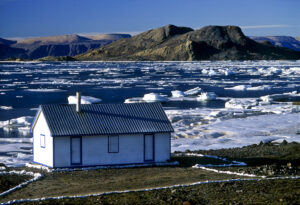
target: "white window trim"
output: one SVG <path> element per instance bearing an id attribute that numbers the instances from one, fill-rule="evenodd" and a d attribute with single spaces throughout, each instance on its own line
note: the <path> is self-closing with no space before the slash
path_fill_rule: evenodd
<path id="1" fill-rule="evenodd" d="M 44 134 L 40 134 L 40 146 L 41 148 L 45 148 L 46 146 L 46 136 Z"/>

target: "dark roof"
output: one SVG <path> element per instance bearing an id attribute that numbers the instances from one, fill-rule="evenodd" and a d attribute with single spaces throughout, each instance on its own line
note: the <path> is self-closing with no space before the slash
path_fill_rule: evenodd
<path id="1" fill-rule="evenodd" d="M 52 135 L 53 136 L 81 136 L 94 135 L 117 134 L 151 133 L 164 132 L 172 132 L 174 131 L 160 103 L 134 103 L 130 104 L 87 104 L 81 105 L 81 112 L 77 113 L 76 110 L 76 105 L 41 105 L 41 111 L 43 112 Z"/>

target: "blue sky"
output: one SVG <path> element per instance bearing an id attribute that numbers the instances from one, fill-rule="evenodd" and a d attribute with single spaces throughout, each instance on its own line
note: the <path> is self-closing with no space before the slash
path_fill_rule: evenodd
<path id="1" fill-rule="evenodd" d="M 169 24 L 191 27 L 195 29 L 208 25 L 234 25 L 241 26 L 246 35 L 281 35 L 300 36 L 300 0 L 81 0 L 0 0 L 0 37 L 10 38 L 15 37 L 31 37 L 70 34 L 79 33 L 77 34 L 102 33 L 137 33 Z"/>

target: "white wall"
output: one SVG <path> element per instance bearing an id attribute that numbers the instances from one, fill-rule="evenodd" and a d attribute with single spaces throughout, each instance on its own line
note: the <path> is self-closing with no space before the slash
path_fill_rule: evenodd
<path id="1" fill-rule="evenodd" d="M 41 112 L 38 118 L 34 128 L 33 131 L 33 161 L 39 163 L 52 167 L 53 167 L 53 139 L 50 132 L 49 128 L 47 124 L 43 113 Z M 40 136 L 41 134 L 45 135 L 45 148 L 40 147 Z"/>
<path id="2" fill-rule="evenodd" d="M 70 157 L 70 137 L 54 137 L 54 167 L 69 167 L 71 166 Z"/>
<path id="3" fill-rule="evenodd" d="M 164 162 L 170 159 L 170 133 L 158 133 L 156 134 L 155 135 L 155 161 L 158 162 Z"/>
<path id="4" fill-rule="evenodd" d="M 108 153 L 108 136 L 98 136 L 82 137 L 82 165 L 86 166 L 91 165 L 114 164 L 121 164 L 140 163 L 144 163 L 143 146 L 143 139 L 144 141 L 143 135 L 119 135 L 119 153 Z"/>
<path id="5" fill-rule="evenodd" d="M 117 164 L 123 164 L 144 163 L 144 134 L 137 134 L 133 135 L 119 135 L 119 153 L 108 153 L 108 136 L 86 136 L 82 137 L 82 166 L 104 165 Z M 70 158 L 70 137 L 54 137 L 54 149 L 55 151 L 54 158 L 55 167 L 71 167 Z M 155 136 L 155 162 L 164 162 L 170 158 L 170 133 L 156 133 Z"/>

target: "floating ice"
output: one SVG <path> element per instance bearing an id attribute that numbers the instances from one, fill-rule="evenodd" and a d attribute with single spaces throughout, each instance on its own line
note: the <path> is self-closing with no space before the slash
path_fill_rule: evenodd
<path id="1" fill-rule="evenodd" d="M 262 141 L 272 141 L 282 139 L 284 139 L 290 142 L 293 141 L 300 142 L 299 134 L 299 126 L 300 118 L 298 113 L 285 113 L 281 114 L 261 115 L 242 118 L 236 118 L 221 120 L 216 120 L 209 123 L 196 123 L 197 121 L 201 121 L 201 118 L 190 117 L 190 119 L 185 119 L 186 114 L 181 120 L 172 122 L 175 130 L 173 134 L 173 138 L 171 142 L 172 152 L 177 151 L 208 149 L 219 149 L 224 148 L 239 147 L 247 145 L 256 144 Z M 192 119 L 195 119 L 192 124 L 191 121 Z M 170 112 L 167 113 L 169 117 Z M 202 115 L 199 112 L 198 115 Z"/>
<path id="2" fill-rule="evenodd" d="M 186 96 L 185 95 L 185 93 L 181 91 L 177 90 L 173 91 L 171 91 L 172 95 L 172 97 L 178 98 Z"/>
<path id="3" fill-rule="evenodd" d="M 168 100 L 167 98 L 160 95 L 156 93 L 148 93 L 150 94 L 145 94 L 143 98 L 144 101 L 149 102 L 167 102 Z"/>
<path id="4" fill-rule="evenodd" d="M 250 109 L 252 107 L 257 105 L 258 103 L 259 102 L 255 99 L 249 99 L 245 98 L 241 99 L 239 98 L 237 99 L 232 99 L 226 102 L 225 104 L 225 108 L 242 109 Z"/>
<path id="5" fill-rule="evenodd" d="M 14 108 L 11 106 L 0 106 L 0 109 L 5 110 L 10 110 Z"/>
<path id="6" fill-rule="evenodd" d="M 226 88 L 223 89 L 234 90 L 241 91 L 245 91 L 251 87 L 252 86 L 246 85 L 239 85 L 237 86 Z"/>
<path id="7" fill-rule="evenodd" d="M 24 116 L 26 117 L 21 117 L 5 121 L 0 121 L 0 128 L 7 127 L 11 128 L 22 127 L 30 127 L 31 124 L 34 118 L 35 117 L 29 116 Z"/>
<path id="8" fill-rule="evenodd" d="M 211 76 L 217 75 L 217 71 L 216 73 L 215 71 L 211 69 L 209 70 L 203 69 L 202 72 L 204 74 Z"/>
<path id="9" fill-rule="evenodd" d="M 290 101 L 294 99 L 294 98 L 298 98 L 300 97 L 300 93 L 297 93 L 297 91 L 293 91 L 293 92 L 278 94 L 275 94 L 263 96 L 260 97 L 261 100 L 266 102 L 279 101 Z"/>
<path id="10" fill-rule="evenodd" d="M 255 91 L 262 90 L 271 90 L 273 87 L 269 85 L 261 85 L 263 86 L 249 87 L 245 90 L 251 90 Z"/>
<path id="11" fill-rule="evenodd" d="M 200 101 L 205 101 L 216 100 L 216 96 L 217 97 L 215 93 L 213 92 L 205 92 L 203 93 L 197 97 L 197 100 Z"/>
<path id="12" fill-rule="evenodd" d="M 101 99 L 90 96 L 81 96 L 81 104 L 89 104 L 100 103 L 102 100 Z M 76 104 L 77 102 L 77 97 L 75 96 L 69 96 L 68 99 L 68 103 L 71 104 Z"/>
<path id="13" fill-rule="evenodd" d="M 25 91 L 34 92 L 65 92 L 65 90 L 57 89 L 53 89 L 46 88 L 42 89 L 28 89 Z"/>
<path id="14" fill-rule="evenodd" d="M 225 75 L 227 76 L 234 75 L 236 73 L 228 69 L 227 68 L 224 72 Z"/>
<path id="15" fill-rule="evenodd" d="M 138 97 L 134 98 L 125 99 L 124 103 L 140 103 L 145 102 L 142 98 Z"/>
<path id="16" fill-rule="evenodd" d="M 185 95 L 190 96 L 198 95 L 202 90 L 200 87 L 195 87 L 195 88 L 188 90 L 184 92 Z"/>
<path id="17" fill-rule="evenodd" d="M 271 67 L 268 69 L 268 73 L 272 75 L 273 74 L 279 74 L 283 71 L 280 69 L 275 67 Z"/>

